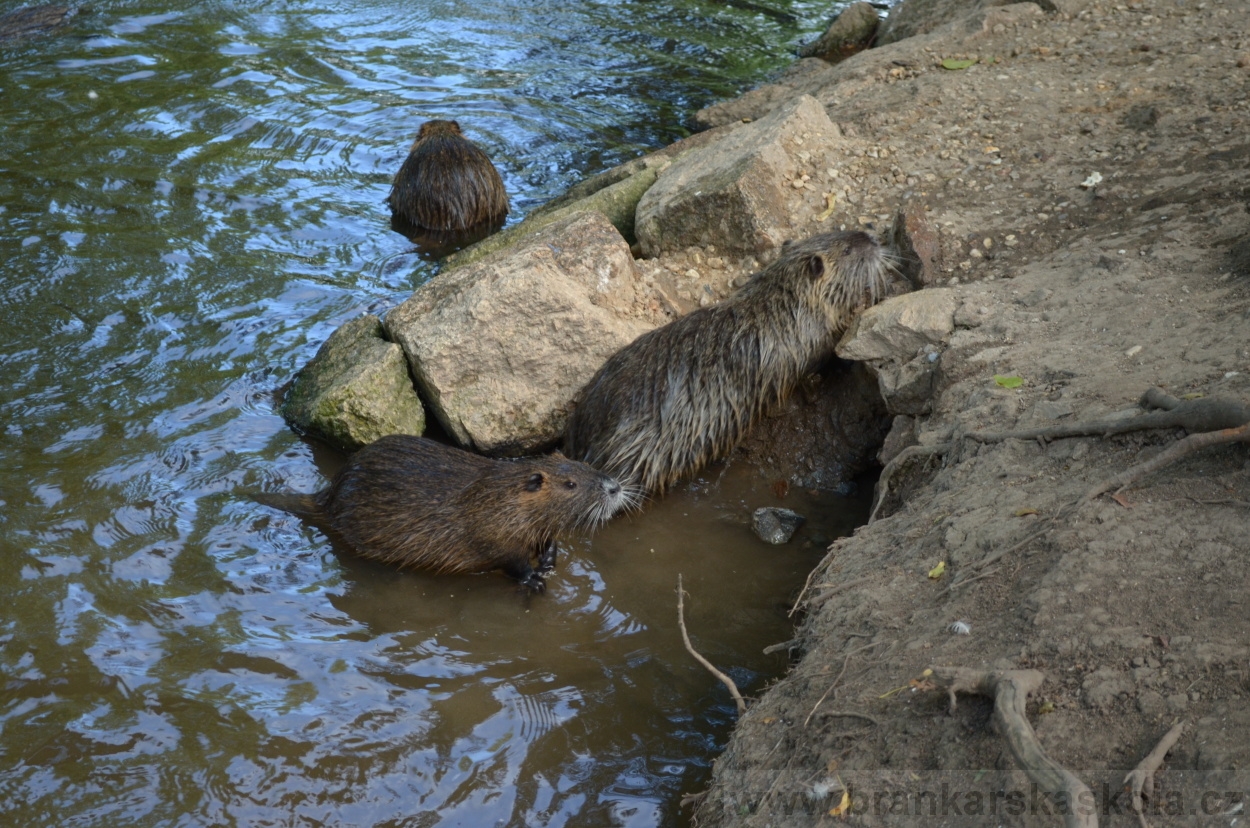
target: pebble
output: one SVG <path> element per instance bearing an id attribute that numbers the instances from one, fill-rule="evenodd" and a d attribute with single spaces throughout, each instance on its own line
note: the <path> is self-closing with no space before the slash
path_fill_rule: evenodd
<path id="1" fill-rule="evenodd" d="M 776 545 L 787 543 L 805 520 L 803 516 L 791 510 L 777 507 L 765 507 L 755 510 L 752 516 L 752 527 L 755 533 L 765 542 Z"/>

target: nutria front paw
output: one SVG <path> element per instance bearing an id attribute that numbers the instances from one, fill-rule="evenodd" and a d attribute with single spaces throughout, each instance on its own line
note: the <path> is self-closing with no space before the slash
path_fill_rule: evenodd
<path id="1" fill-rule="evenodd" d="M 518 580 L 519 584 L 529 590 L 530 594 L 541 594 L 545 593 L 546 587 L 546 583 L 542 573 L 534 571 L 527 576 Z"/>
<path id="2" fill-rule="evenodd" d="M 553 573 L 557 560 L 558 549 L 554 540 L 549 540 L 537 556 L 537 565 L 536 569 L 540 576 L 546 576 Z"/>

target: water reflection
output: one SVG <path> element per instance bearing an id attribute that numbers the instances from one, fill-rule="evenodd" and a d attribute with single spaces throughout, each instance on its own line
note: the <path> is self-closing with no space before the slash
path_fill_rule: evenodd
<path id="1" fill-rule="evenodd" d="M 342 555 L 314 530 L 252 502 L 246 492 L 318 489 L 337 460 L 298 440 L 275 413 L 274 393 L 343 320 L 392 306 L 433 271 L 388 224 L 384 195 L 418 125 L 430 117 L 456 117 L 500 166 L 518 218 L 580 177 L 681 136 L 686 113 L 786 61 L 783 45 L 826 13 L 818 4 L 775 4 L 799 16 L 795 26 L 748 9 L 673 2 L 472 4 L 444 3 L 99 5 L 59 35 L 0 47 L 0 389 L 0 540 L 7 562 L 0 581 L 0 822 L 16 825 L 651 825 L 680 823 L 674 796 L 697 787 L 733 713 L 723 690 L 685 656 L 674 628 L 673 585 L 680 570 L 690 592 L 688 619 L 700 649 L 749 689 L 784 665 L 759 649 L 789 636 L 784 605 L 831 534 L 846 530 L 845 505 L 828 498 L 793 505 L 813 518 L 797 546 L 763 548 L 742 526 L 747 509 L 773 501 L 749 479 L 686 490 L 569 548 L 546 596 L 529 599 L 500 575 L 446 579 L 399 573 Z"/>

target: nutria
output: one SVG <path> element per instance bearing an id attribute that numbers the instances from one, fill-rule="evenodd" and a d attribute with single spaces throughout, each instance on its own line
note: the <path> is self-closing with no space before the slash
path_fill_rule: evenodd
<path id="1" fill-rule="evenodd" d="M 67 24 L 77 13 L 79 9 L 62 5 L 43 5 L 21 8 L 0 16 L 0 42 L 37 37 L 49 33 L 58 28 Z"/>
<path id="2" fill-rule="evenodd" d="M 564 434 L 565 453 L 654 494 L 733 448 L 758 416 L 787 397 L 797 383 L 820 359 L 828 355 L 856 309 L 876 302 L 886 291 L 891 264 L 876 240 L 863 232 L 826 233 L 783 246 L 780 257 L 728 299 L 698 310 L 643 335 L 611 357 L 581 390 Z"/>
<path id="3" fill-rule="evenodd" d="M 557 454 L 513 460 L 494 460 L 411 435 L 389 435 L 357 450 L 327 488 L 314 495 L 262 496 L 261 502 L 290 511 L 328 527 L 358 554 L 383 562 L 441 573 L 471 573 L 500 569 L 536 593 L 545 590 L 544 575 L 554 567 L 556 556 L 555 535 L 564 530 L 595 527 L 634 502 L 635 495 L 606 474 Z"/>
<path id="4" fill-rule="evenodd" d="M 388 201 L 394 215 L 415 227 L 436 233 L 460 233 L 485 227 L 496 229 L 501 226 L 509 210 L 508 198 L 501 177 L 485 152 L 462 135 L 458 122 L 447 120 L 429 120 L 422 125 L 406 159 L 394 179 Z"/>

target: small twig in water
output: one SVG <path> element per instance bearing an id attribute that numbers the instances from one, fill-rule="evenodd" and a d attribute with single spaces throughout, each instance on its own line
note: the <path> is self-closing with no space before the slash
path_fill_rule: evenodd
<path id="1" fill-rule="evenodd" d="M 686 650 L 706 669 L 710 672 L 727 687 L 737 706 L 739 717 L 746 714 L 746 704 L 736 685 L 730 677 L 719 670 L 693 648 L 684 621 L 684 604 L 683 600 L 684 592 L 682 585 L 682 577 L 679 573 L 677 588 L 678 599 L 677 606 L 680 630 Z"/>

